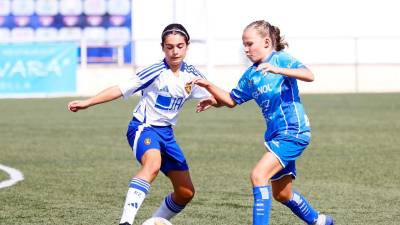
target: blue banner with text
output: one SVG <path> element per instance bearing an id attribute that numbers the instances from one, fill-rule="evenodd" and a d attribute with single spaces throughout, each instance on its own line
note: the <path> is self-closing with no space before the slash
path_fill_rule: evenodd
<path id="1" fill-rule="evenodd" d="M 35 44 L 16 44 L 0 45 L 0 95 L 5 94 L 57 94 L 76 93 L 77 50 L 78 46 L 73 43 L 40 43 Z"/>

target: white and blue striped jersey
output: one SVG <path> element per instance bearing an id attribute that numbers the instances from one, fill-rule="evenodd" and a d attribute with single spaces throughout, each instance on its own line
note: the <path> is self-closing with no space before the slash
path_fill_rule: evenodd
<path id="1" fill-rule="evenodd" d="M 140 72 L 134 75 L 127 81 L 119 84 L 119 87 L 125 99 L 126 98 L 141 90 L 142 95 L 138 104 L 133 112 L 133 116 L 144 123 L 157 126 L 167 126 L 176 124 L 178 115 L 181 110 L 184 103 L 189 99 L 202 99 L 210 96 L 210 94 L 203 88 L 196 85 L 192 86 L 186 86 L 186 83 L 197 77 L 204 77 L 195 67 L 184 62 L 183 61 L 181 66 L 179 76 L 175 76 L 164 59 L 160 62 L 152 65 L 144 69 Z"/>
<path id="2" fill-rule="evenodd" d="M 256 71 L 258 64 L 253 64 L 241 77 L 236 88 L 232 89 L 230 94 L 232 98 L 237 104 L 241 104 L 252 99 L 254 99 L 260 108 L 266 121 L 267 129 L 265 136 L 266 141 L 273 139 L 276 135 L 282 134 L 309 139 L 310 131 L 310 126 L 308 118 L 305 112 L 299 96 L 299 92 L 297 83 L 297 79 L 284 76 L 279 74 L 269 73 L 264 75 L 261 71 Z M 304 68 L 304 65 L 285 52 L 274 52 L 264 61 L 274 66 L 284 68 Z"/>

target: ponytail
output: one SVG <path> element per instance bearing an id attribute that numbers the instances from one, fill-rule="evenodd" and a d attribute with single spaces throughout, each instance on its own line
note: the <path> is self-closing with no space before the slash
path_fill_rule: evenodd
<path id="1" fill-rule="evenodd" d="M 261 37 L 265 37 L 267 36 L 271 39 L 274 50 L 279 51 L 280 51 L 288 47 L 288 44 L 280 34 L 280 29 L 277 27 L 272 25 L 268 22 L 264 20 L 259 20 L 251 23 L 245 28 L 245 30 L 251 28 L 257 30 L 257 31 Z"/>
<path id="2" fill-rule="evenodd" d="M 280 51 L 284 49 L 286 48 L 284 47 L 288 47 L 288 44 L 280 34 L 280 29 L 278 27 L 271 25 L 270 26 L 270 36 L 273 42 L 274 42 L 274 46 L 276 51 Z"/>

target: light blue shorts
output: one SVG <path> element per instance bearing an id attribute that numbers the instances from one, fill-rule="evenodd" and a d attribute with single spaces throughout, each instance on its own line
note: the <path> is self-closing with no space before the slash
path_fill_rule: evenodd
<path id="1" fill-rule="evenodd" d="M 185 171 L 189 169 L 184 155 L 180 147 L 177 143 L 174 136 L 173 130 L 171 126 L 152 126 L 143 123 L 134 118 L 133 118 L 128 126 L 127 137 L 130 146 L 136 159 L 141 163 L 142 157 L 147 150 L 152 149 L 156 149 L 160 150 L 161 154 L 162 161 L 160 170 L 165 174 L 172 170 Z"/>
<path id="2" fill-rule="evenodd" d="M 287 175 L 291 175 L 294 178 L 296 178 L 296 168 L 295 161 L 302 153 L 310 143 L 310 138 L 297 138 L 293 136 L 285 135 L 278 135 L 271 140 L 265 141 L 265 145 L 269 151 L 275 155 L 283 167 L 283 169 L 276 174 L 271 178 L 272 181 L 280 179 Z"/>

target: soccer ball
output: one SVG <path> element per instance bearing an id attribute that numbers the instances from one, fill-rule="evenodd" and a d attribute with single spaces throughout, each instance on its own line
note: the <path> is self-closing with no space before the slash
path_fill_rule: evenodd
<path id="1" fill-rule="evenodd" d="M 172 225 L 172 223 L 167 220 L 167 219 L 159 217 L 152 217 L 154 218 L 150 218 L 143 222 L 142 225 Z"/>

